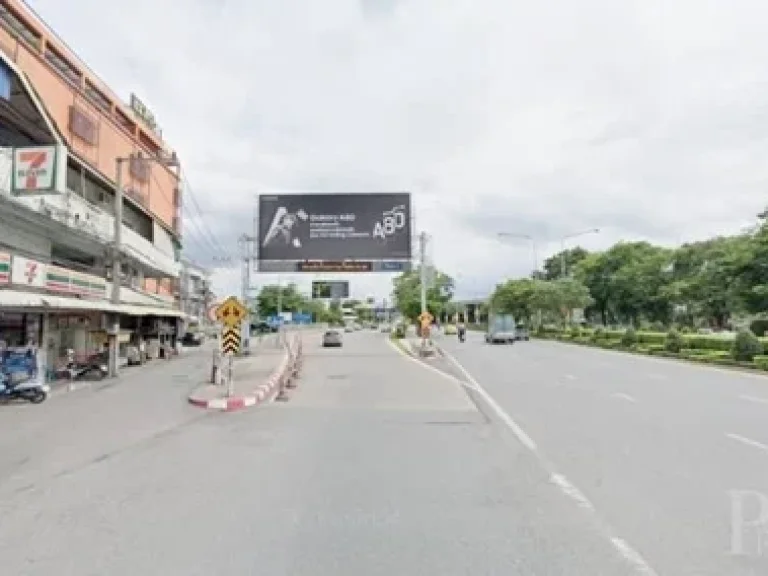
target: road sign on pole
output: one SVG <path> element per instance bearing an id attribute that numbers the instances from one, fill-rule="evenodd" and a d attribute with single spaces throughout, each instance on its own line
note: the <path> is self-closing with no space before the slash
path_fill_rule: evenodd
<path id="1" fill-rule="evenodd" d="M 217 320 L 227 326 L 239 326 L 242 321 L 249 314 L 247 309 L 235 296 L 231 296 L 216 308 L 216 316 Z"/>
<path id="2" fill-rule="evenodd" d="M 239 353 L 241 346 L 240 326 L 225 326 L 222 331 L 222 338 L 221 345 L 223 354 L 235 354 Z"/>

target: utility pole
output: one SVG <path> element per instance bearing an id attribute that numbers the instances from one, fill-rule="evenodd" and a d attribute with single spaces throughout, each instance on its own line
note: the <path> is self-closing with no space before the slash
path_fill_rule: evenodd
<path id="1" fill-rule="evenodd" d="M 114 242 L 112 259 L 112 288 L 111 301 L 113 305 L 119 306 L 121 302 L 121 288 L 122 262 L 121 258 L 122 240 L 123 191 L 122 184 L 122 172 L 123 164 L 126 159 L 118 157 L 116 161 L 116 185 L 114 199 L 114 226 L 113 238 Z M 109 361 L 109 376 L 118 377 L 120 316 L 116 312 L 112 328 L 108 333 Z"/>
<path id="2" fill-rule="evenodd" d="M 419 236 L 420 271 L 421 307 L 421 313 L 423 314 L 428 311 L 427 308 L 427 273 L 426 254 L 427 236 L 426 232 L 421 232 Z"/>

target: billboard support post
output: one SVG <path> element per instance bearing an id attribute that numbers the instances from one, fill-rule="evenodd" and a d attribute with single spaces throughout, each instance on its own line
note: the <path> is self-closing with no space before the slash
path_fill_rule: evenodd
<path id="1" fill-rule="evenodd" d="M 427 279 L 426 256 L 426 232 L 421 232 L 419 236 L 420 268 L 420 287 L 421 309 L 422 314 L 428 312 L 427 307 Z"/>

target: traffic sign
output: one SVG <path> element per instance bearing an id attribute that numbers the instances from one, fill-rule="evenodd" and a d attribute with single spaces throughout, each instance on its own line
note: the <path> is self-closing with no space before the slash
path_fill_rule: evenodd
<path id="1" fill-rule="evenodd" d="M 240 327 L 228 326 L 222 330 L 222 352 L 225 354 L 238 354 L 241 347 Z"/>
<path id="2" fill-rule="evenodd" d="M 239 326 L 242 320 L 247 316 L 248 312 L 245 306 L 234 296 L 230 296 L 217 308 L 216 313 L 217 320 L 218 320 L 227 326 Z"/>
<path id="3" fill-rule="evenodd" d="M 418 318 L 422 326 L 427 326 L 431 325 L 434 320 L 434 318 L 431 313 L 427 312 L 429 311 L 425 311 L 420 314 Z"/>

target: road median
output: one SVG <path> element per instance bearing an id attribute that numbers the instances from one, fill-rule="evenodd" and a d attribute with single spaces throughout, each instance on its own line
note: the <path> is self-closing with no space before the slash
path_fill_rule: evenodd
<path id="1" fill-rule="evenodd" d="M 303 351 L 302 334 L 297 332 L 286 335 L 286 340 L 282 345 L 273 347 L 266 346 L 260 347 L 257 354 L 233 360 L 233 384 L 230 388 L 225 385 L 207 383 L 196 388 L 188 397 L 189 403 L 200 408 L 222 411 L 234 411 L 257 406 L 273 399 L 279 395 L 285 396 L 285 388 L 294 384 L 302 364 Z"/>

